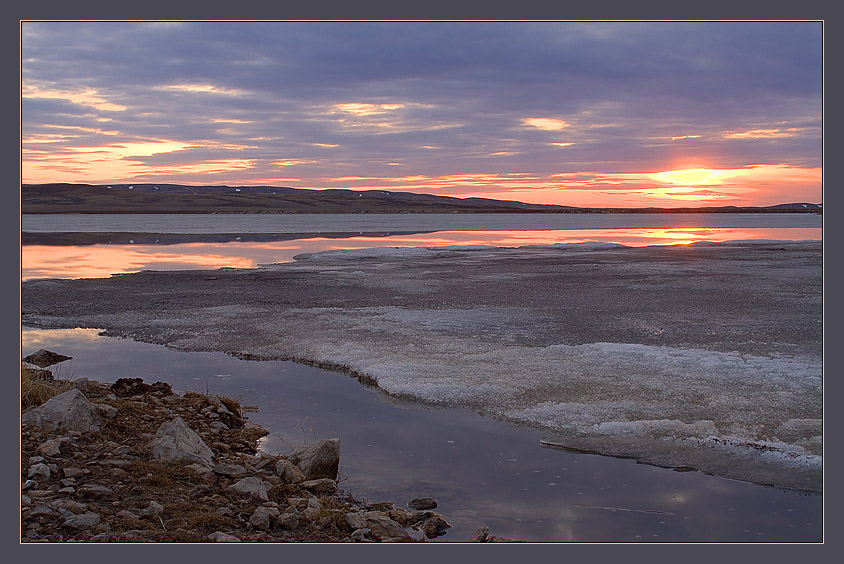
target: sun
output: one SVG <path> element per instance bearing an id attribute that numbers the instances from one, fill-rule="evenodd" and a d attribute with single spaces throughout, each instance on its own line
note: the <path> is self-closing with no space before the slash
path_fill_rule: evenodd
<path id="1" fill-rule="evenodd" d="M 710 185 L 721 184 L 724 179 L 734 177 L 743 173 L 745 171 L 733 169 L 690 168 L 685 169 L 666 171 L 650 174 L 648 176 L 653 179 L 662 182 L 678 185 L 694 186 L 697 185 Z"/>

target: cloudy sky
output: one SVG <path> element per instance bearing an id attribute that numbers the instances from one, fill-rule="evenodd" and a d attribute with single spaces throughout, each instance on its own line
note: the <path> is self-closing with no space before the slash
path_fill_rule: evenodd
<path id="1" fill-rule="evenodd" d="M 817 22 L 26 22 L 22 23 L 22 182 L 58 182 L 274 185 L 307 188 L 379 189 L 589 206 L 763 205 L 821 201 L 822 115 L 822 25 Z"/>

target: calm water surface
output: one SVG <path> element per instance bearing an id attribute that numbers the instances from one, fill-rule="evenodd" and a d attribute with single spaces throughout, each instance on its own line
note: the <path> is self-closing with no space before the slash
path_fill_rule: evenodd
<path id="1" fill-rule="evenodd" d="M 540 447 L 541 432 L 498 422 L 466 410 L 437 408 L 393 399 L 347 376 L 289 362 L 248 362 L 219 353 L 185 353 L 160 346 L 98 336 L 95 330 L 40 330 L 24 328 L 22 335 L 23 355 L 43 347 L 74 357 L 54 368 L 59 376 L 113 381 L 120 377 L 140 377 L 149 382 L 160 380 L 171 383 L 176 390 L 227 394 L 260 409 L 249 418 L 273 431 L 263 444 L 266 451 L 284 454 L 297 444 L 330 437 L 341 438 L 341 488 L 362 499 L 403 503 L 416 496 L 431 496 L 439 500 L 439 509 L 454 526 L 441 540 L 464 541 L 481 525 L 488 525 L 494 534 L 531 541 L 638 542 L 690 541 L 736 542 L 819 541 L 822 537 L 822 497 L 728 480 L 693 472 L 682 473 L 607 457 L 571 453 Z"/>
<path id="2" fill-rule="evenodd" d="M 264 264 L 290 261 L 298 253 L 391 246 L 491 245 L 512 247 L 535 244 L 575 243 L 589 241 L 611 242 L 634 246 L 661 244 L 686 244 L 701 240 L 718 241 L 753 239 L 820 240 L 822 216 L 813 214 L 277 214 L 155 215 L 127 214 L 123 215 L 26 215 L 22 217 L 22 231 L 35 236 L 60 233 L 130 233 L 99 244 L 25 244 L 22 250 L 22 279 L 53 277 L 65 278 L 96 277 L 142 270 L 204 269 L 226 267 L 249 268 Z M 209 234 L 227 234 L 224 241 L 203 241 Z M 143 236 L 147 233 L 180 235 L 176 237 Z"/>
<path id="3" fill-rule="evenodd" d="M 497 214 L 27 214 L 22 217 L 22 231 L 61 232 L 93 232 L 202 233 L 305 233 L 384 231 L 465 231 L 659 228 L 795 228 L 820 227 L 822 216 L 808 213 L 750 214 L 646 214 L 510 214 Z"/>

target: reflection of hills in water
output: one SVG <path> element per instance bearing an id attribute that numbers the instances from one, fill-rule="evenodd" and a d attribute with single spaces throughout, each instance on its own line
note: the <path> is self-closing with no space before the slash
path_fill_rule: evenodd
<path id="1" fill-rule="evenodd" d="M 334 239 L 342 239 L 354 237 L 387 237 L 432 233 L 436 231 L 393 231 L 389 232 L 344 232 L 278 233 L 237 233 L 215 234 L 111 232 L 22 232 L 20 241 L 24 245 L 78 246 L 102 244 L 124 245 L 128 244 L 149 245 L 169 245 L 189 243 L 273 242 L 315 238 Z"/>

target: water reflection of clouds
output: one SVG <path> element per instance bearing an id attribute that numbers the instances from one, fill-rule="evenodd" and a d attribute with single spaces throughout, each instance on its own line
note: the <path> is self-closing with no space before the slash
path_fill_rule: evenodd
<path id="1" fill-rule="evenodd" d="M 169 245 L 112 245 L 66 246 L 26 245 L 22 250 L 22 279 L 41 278 L 75 278 L 106 277 L 115 273 L 135 272 L 144 269 L 161 270 L 235 268 L 252 268 L 258 265 L 292 261 L 295 255 L 330 250 L 361 249 L 392 246 L 425 247 L 456 245 L 488 245 L 506 247 L 530 245 L 579 243 L 591 241 L 618 243 L 630 246 L 690 244 L 699 241 L 721 241 L 754 239 L 821 240 L 821 228 L 709 228 L 685 227 L 660 229 L 649 228 L 500 231 L 446 231 L 421 234 L 380 236 L 376 237 L 358 236 L 340 239 L 319 237 L 273 242 L 185 243 Z"/>

